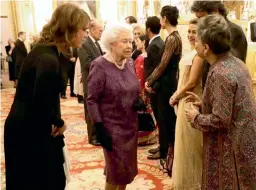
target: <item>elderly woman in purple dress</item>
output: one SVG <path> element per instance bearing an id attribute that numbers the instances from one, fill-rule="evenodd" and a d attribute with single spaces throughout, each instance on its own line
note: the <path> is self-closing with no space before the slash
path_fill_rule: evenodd
<path id="1" fill-rule="evenodd" d="M 129 25 L 123 24 L 117 24 L 108 28 L 103 32 L 102 39 L 102 43 L 107 51 L 105 55 L 98 58 L 92 62 L 88 79 L 88 96 L 87 101 L 89 114 L 96 128 L 96 132 L 99 140 L 103 148 L 106 165 L 104 172 L 106 176 L 106 183 L 105 190 L 125 190 L 127 185 L 133 181 L 138 172 L 137 163 L 137 152 L 138 130 L 137 113 L 138 107 L 135 106 L 139 96 L 140 88 L 138 80 L 136 76 L 133 61 L 130 57 L 132 52 L 132 44 L 133 38 L 132 29 Z"/>

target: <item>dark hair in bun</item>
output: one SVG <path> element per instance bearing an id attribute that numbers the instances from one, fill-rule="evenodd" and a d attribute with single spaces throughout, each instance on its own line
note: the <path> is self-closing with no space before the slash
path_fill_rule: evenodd
<path id="1" fill-rule="evenodd" d="M 160 13 L 163 18 L 165 16 L 166 18 L 172 26 L 176 26 L 178 24 L 179 12 L 179 11 L 176 6 L 170 6 L 166 5 L 168 6 L 164 6 L 161 11 L 161 13 Z"/>

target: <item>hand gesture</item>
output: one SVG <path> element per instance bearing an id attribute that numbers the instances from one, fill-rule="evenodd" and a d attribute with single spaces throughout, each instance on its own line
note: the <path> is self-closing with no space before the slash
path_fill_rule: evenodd
<path id="1" fill-rule="evenodd" d="M 63 135 L 63 134 L 67 128 L 66 124 L 64 122 L 64 125 L 62 127 L 58 128 L 59 135 Z"/>
<path id="2" fill-rule="evenodd" d="M 54 137 L 58 136 L 59 135 L 58 131 L 58 127 L 57 127 L 53 125 L 52 126 L 52 131 L 51 135 Z"/>
<path id="3" fill-rule="evenodd" d="M 51 135 L 55 137 L 58 136 L 63 135 L 63 134 L 65 131 L 67 127 L 65 123 L 63 123 L 65 124 L 61 127 L 52 126 L 52 131 Z"/>
<path id="4" fill-rule="evenodd" d="M 196 116 L 200 114 L 198 110 L 199 109 L 194 108 L 196 107 L 194 106 L 192 104 L 190 109 L 185 109 L 185 114 L 188 122 L 193 123 L 194 123 L 194 121 L 196 117 Z"/>
<path id="5" fill-rule="evenodd" d="M 202 106 L 202 101 L 199 96 L 192 92 L 186 92 L 187 95 L 188 93 L 188 95 L 185 101 L 188 102 L 192 102 L 193 105 L 199 108 Z"/>

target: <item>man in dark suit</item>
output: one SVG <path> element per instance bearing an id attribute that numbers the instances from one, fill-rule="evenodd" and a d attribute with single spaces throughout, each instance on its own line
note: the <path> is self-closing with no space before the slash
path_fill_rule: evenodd
<path id="1" fill-rule="evenodd" d="M 191 7 L 191 11 L 195 13 L 195 15 L 199 18 L 206 16 L 210 14 L 218 14 L 224 17 L 228 23 L 231 34 L 232 39 L 231 40 L 231 53 L 236 57 L 243 61 L 245 64 L 247 53 L 247 40 L 243 31 L 241 27 L 232 22 L 228 20 L 227 15 L 227 11 L 224 5 L 220 0 L 218 1 L 203 1 L 199 0 L 201 1 L 194 1 L 193 5 Z M 207 76 L 210 66 L 207 62 L 204 62 L 202 80 L 203 87 L 204 87 L 207 77 Z"/>
<path id="2" fill-rule="evenodd" d="M 14 47 L 15 55 L 15 78 L 18 79 L 19 74 L 22 64 L 23 61 L 25 57 L 26 57 L 28 53 L 26 48 L 24 42 L 26 39 L 26 33 L 21 31 L 21 32 L 18 33 L 18 38 L 15 43 L 15 49 Z"/>
<path id="3" fill-rule="evenodd" d="M 256 20 L 255 22 L 251 22 L 249 28 L 250 26 L 250 37 L 252 42 L 256 42 Z"/>
<path id="4" fill-rule="evenodd" d="M 160 32 L 161 27 L 159 18 L 155 16 L 151 17 L 149 17 L 146 22 L 146 34 L 150 40 L 149 45 L 147 49 L 147 58 L 145 58 L 144 67 L 145 74 L 145 78 L 147 79 L 158 65 L 160 63 L 161 59 L 162 52 L 164 45 L 164 43 L 159 34 Z M 158 106 L 156 94 L 152 93 L 147 95 L 150 97 L 150 98 L 153 111 L 154 115 L 156 118 L 156 121 L 160 121 L 157 117 L 158 116 L 157 111 Z M 154 149 L 149 150 L 149 151 L 152 155 L 148 155 L 148 159 L 159 159 L 160 157 L 159 147 Z M 156 91 L 157 87 L 157 83 L 153 86 L 153 90 L 155 89 Z M 160 127 L 159 130 L 161 130 Z"/>
<path id="5" fill-rule="evenodd" d="M 66 99 L 66 92 L 68 81 L 69 79 L 70 89 L 70 97 L 76 97 L 76 95 L 74 92 L 74 82 L 75 66 L 78 55 L 77 49 L 75 48 L 71 48 L 70 46 L 68 53 L 64 55 L 61 61 L 62 61 L 62 75 L 64 82 L 65 87 L 64 87 L 62 92 L 61 93 L 61 97 L 62 99 Z"/>
<path id="6" fill-rule="evenodd" d="M 98 57 L 104 54 L 98 42 L 100 39 L 104 28 L 102 24 L 99 22 L 95 20 L 94 20 L 90 23 L 89 30 L 89 34 L 81 48 L 79 49 L 78 53 L 81 65 L 81 70 L 83 83 L 84 97 L 84 108 L 86 121 L 87 125 L 88 135 L 88 139 L 89 143 L 96 146 L 100 145 L 100 144 L 96 136 L 96 130 L 94 126 L 93 126 L 90 118 L 88 114 L 87 103 L 87 78 L 89 74 L 89 70 L 91 62 Z"/>

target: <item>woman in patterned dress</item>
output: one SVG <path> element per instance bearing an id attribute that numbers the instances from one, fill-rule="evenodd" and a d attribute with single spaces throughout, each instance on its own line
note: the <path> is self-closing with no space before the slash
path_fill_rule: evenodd
<path id="1" fill-rule="evenodd" d="M 88 111 L 92 121 L 96 128 L 96 132 L 99 140 L 103 148 L 105 161 L 106 163 L 104 173 L 106 176 L 106 183 L 105 190 L 125 190 L 127 185 L 133 181 L 138 172 L 137 163 L 138 122 L 136 109 L 134 109 L 134 104 L 138 98 L 140 89 L 138 80 L 135 73 L 133 60 L 130 58 L 132 50 L 132 44 L 133 38 L 131 25 L 118 24 L 117 25 L 111 26 L 102 33 L 102 43 L 107 52 L 104 56 L 99 57 L 91 63 L 88 79 L 88 96 L 87 101 L 88 107 Z"/>
<path id="2" fill-rule="evenodd" d="M 147 55 L 146 49 L 148 45 L 148 41 L 149 42 L 146 36 L 147 35 L 141 35 L 135 40 L 136 44 L 137 50 L 142 52 L 143 53 L 139 55 L 135 61 L 135 68 L 137 77 L 140 83 L 140 90 L 141 88 L 140 95 L 146 105 L 147 109 L 147 111 L 153 115 L 152 109 L 150 104 L 150 100 L 146 95 L 145 83 L 144 64 L 144 60 Z M 157 130 L 151 132 L 143 131 L 139 131 L 138 144 L 139 145 L 143 146 L 144 145 L 150 145 L 156 143 L 157 141 L 158 136 L 157 135 Z"/>
<path id="3" fill-rule="evenodd" d="M 256 188 L 256 105 L 252 82 L 249 72 L 244 63 L 229 52 L 231 48 L 231 34 L 228 29 L 228 25 L 225 19 L 217 15 L 210 15 L 200 19 L 198 26 L 196 45 L 197 54 L 204 59 L 211 65 L 208 75 L 203 95 L 202 102 L 197 95 L 191 93 L 187 100 L 194 102 L 195 105 L 185 110 L 187 119 L 192 123 L 192 127 L 203 132 L 203 167 L 202 190 L 218 189 L 233 190 L 251 190 Z M 199 107 L 200 111 L 195 108 Z"/>

